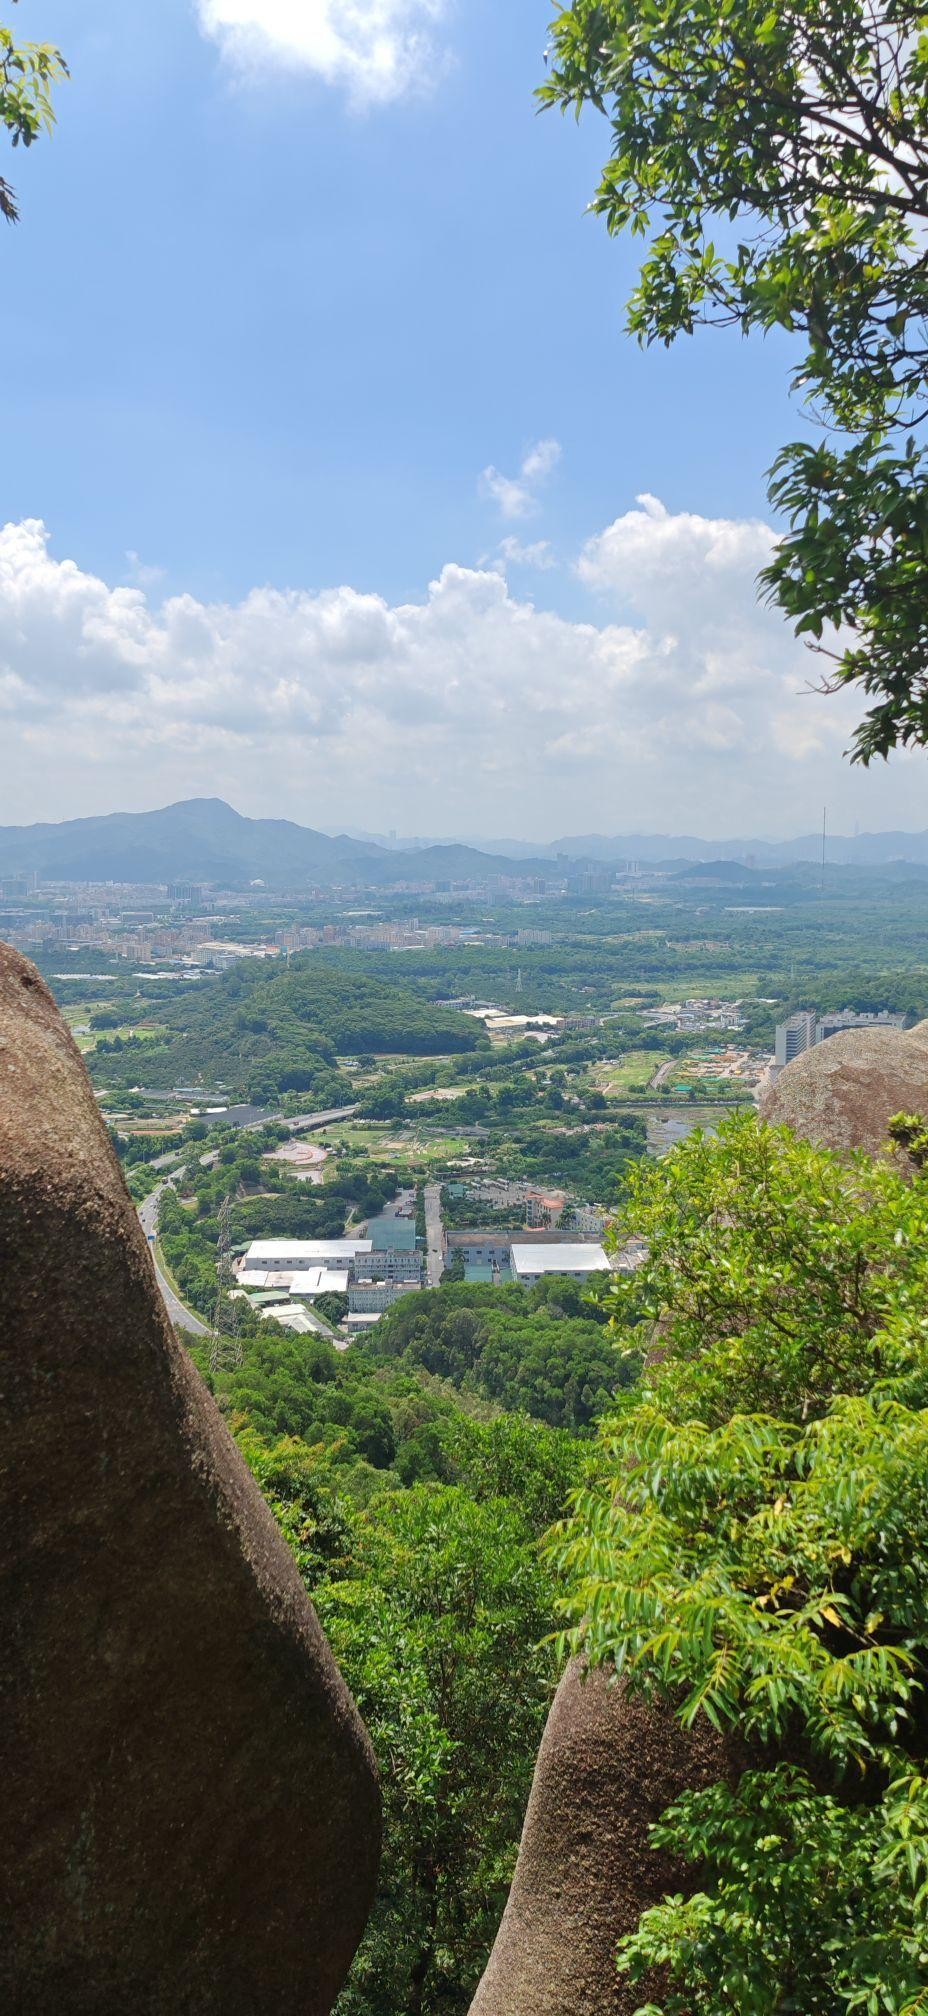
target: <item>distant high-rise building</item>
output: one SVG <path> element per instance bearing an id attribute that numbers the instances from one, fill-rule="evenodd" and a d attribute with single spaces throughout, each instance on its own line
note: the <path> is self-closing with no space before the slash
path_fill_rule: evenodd
<path id="1" fill-rule="evenodd" d="M 779 1067 L 785 1066 L 796 1057 L 815 1045 L 817 1020 L 815 1011 L 801 1011 L 789 1017 L 784 1023 L 775 1026 L 775 1063 Z"/>
<path id="2" fill-rule="evenodd" d="M 775 1066 L 781 1068 L 805 1051 L 845 1031 L 859 1029 L 903 1028 L 906 1020 L 904 1013 L 886 1010 L 861 1012 L 846 1009 L 841 1011 L 827 1011 L 820 1018 L 815 1011 L 801 1011 L 777 1026 L 775 1032 Z"/>

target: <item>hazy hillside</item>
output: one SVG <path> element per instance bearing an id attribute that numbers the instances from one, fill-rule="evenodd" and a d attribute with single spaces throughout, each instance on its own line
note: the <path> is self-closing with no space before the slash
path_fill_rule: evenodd
<path id="1" fill-rule="evenodd" d="M 332 837 L 290 821 L 247 818 L 218 798 L 188 800 L 145 813 L 119 813 L 64 822 L 0 828 L 0 875 L 35 872 L 43 879 L 57 881 L 165 882 L 183 880 L 240 888 L 257 879 L 279 888 L 297 888 L 308 884 L 453 879 L 513 871 L 513 862 L 455 844 L 434 846 L 411 852 L 393 851 L 343 835 Z"/>

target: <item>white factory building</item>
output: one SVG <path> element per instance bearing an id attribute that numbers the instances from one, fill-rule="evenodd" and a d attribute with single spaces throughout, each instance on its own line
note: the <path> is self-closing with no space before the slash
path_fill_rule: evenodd
<path id="1" fill-rule="evenodd" d="M 350 1239 L 306 1241 L 292 1240 L 265 1240 L 252 1242 L 238 1267 L 237 1284 L 243 1290 L 284 1290 L 295 1296 L 312 1299 L 323 1293 L 346 1293 L 350 1275 L 372 1252 L 371 1240 Z"/>
<path id="2" fill-rule="evenodd" d="M 277 1239 L 253 1241 L 245 1254 L 243 1265 L 250 1270 L 265 1268 L 277 1271 L 294 1271 L 317 1265 L 346 1266 L 358 1256 L 370 1254 L 373 1242 L 368 1239 L 343 1238 L 330 1240 L 315 1240 Z"/>
<path id="3" fill-rule="evenodd" d="M 526 1286 L 531 1286 L 544 1276 L 550 1274 L 582 1279 L 595 1272 L 609 1271 L 610 1263 L 602 1245 L 594 1243 L 542 1243 L 522 1244 L 514 1242 L 511 1248 L 510 1263 L 513 1279 Z"/>

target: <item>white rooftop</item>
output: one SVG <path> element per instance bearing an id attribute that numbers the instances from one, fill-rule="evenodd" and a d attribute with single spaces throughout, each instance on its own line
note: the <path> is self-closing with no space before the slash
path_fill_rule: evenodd
<path id="1" fill-rule="evenodd" d="M 295 1296 L 313 1297 L 326 1293 L 345 1294 L 348 1288 L 349 1275 L 347 1270 L 335 1270 L 319 1266 L 306 1270 L 292 1272 L 290 1279 L 290 1293 Z"/>
<path id="2" fill-rule="evenodd" d="M 514 1243 L 511 1249 L 511 1266 L 514 1277 L 533 1276 L 547 1273 L 577 1275 L 609 1270 L 610 1264 L 602 1245 L 594 1243 L 575 1244 L 539 1242 L 535 1244 Z"/>
<path id="3" fill-rule="evenodd" d="M 262 1311 L 263 1320 L 272 1320 L 300 1334 L 311 1333 L 314 1327 L 305 1310 L 298 1305 L 282 1304 Z"/>
<path id="4" fill-rule="evenodd" d="M 244 1267 L 237 1273 L 237 1280 L 241 1290 L 279 1290 L 289 1293 L 294 1270 L 275 1271 L 266 1269 L 252 1269 Z"/>
<path id="5" fill-rule="evenodd" d="M 289 1268 L 309 1267 L 348 1261 L 357 1255 L 370 1253 L 374 1248 L 371 1240 L 349 1238 L 334 1240 L 271 1239 L 253 1241 L 244 1257 L 243 1266 L 248 1269 Z"/>

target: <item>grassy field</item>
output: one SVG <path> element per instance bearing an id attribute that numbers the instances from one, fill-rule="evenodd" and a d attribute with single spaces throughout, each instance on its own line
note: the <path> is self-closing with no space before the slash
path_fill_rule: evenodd
<path id="1" fill-rule="evenodd" d="M 343 1148 L 353 1155 L 363 1151 L 374 1162 L 389 1165 L 399 1162 L 425 1171 L 464 1157 L 472 1150 L 473 1144 L 459 1135 L 437 1131 L 427 1126 L 405 1125 L 394 1122 L 366 1122 L 348 1121 L 329 1125 L 318 1138 L 323 1146 Z"/>
<path id="2" fill-rule="evenodd" d="M 61 1010 L 80 1050 L 85 1056 L 95 1050 L 99 1041 L 117 1036 L 124 1040 L 132 1034 L 143 1041 L 155 1041 L 165 1034 L 163 1026 L 140 1021 L 136 1023 L 129 1020 L 115 1028 L 92 1030 L 89 1025 L 92 1014 L 111 1005 L 105 1001 L 67 1005 Z"/>
<path id="3" fill-rule="evenodd" d="M 667 1054 L 652 1050 L 624 1052 L 621 1063 L 605 1061 L 596 1065 L 591 1070 L 589 1082 L 609 1098 L 616 1098 L 645 1092 L 654 1073 L 667 1059 Z"/>
<path id="4" fill-rule="evenodd" d="M 711 970 L 705 975 L 687 973 L 672 982 L 654 982 L 654 991 L 659 994 L 663 1003 L 711 997 L 727 1000 L 736 1000 L 744 996 L 754 997 L 757 990 L 757 973 L 753 971 L 722 975 Z"/>

